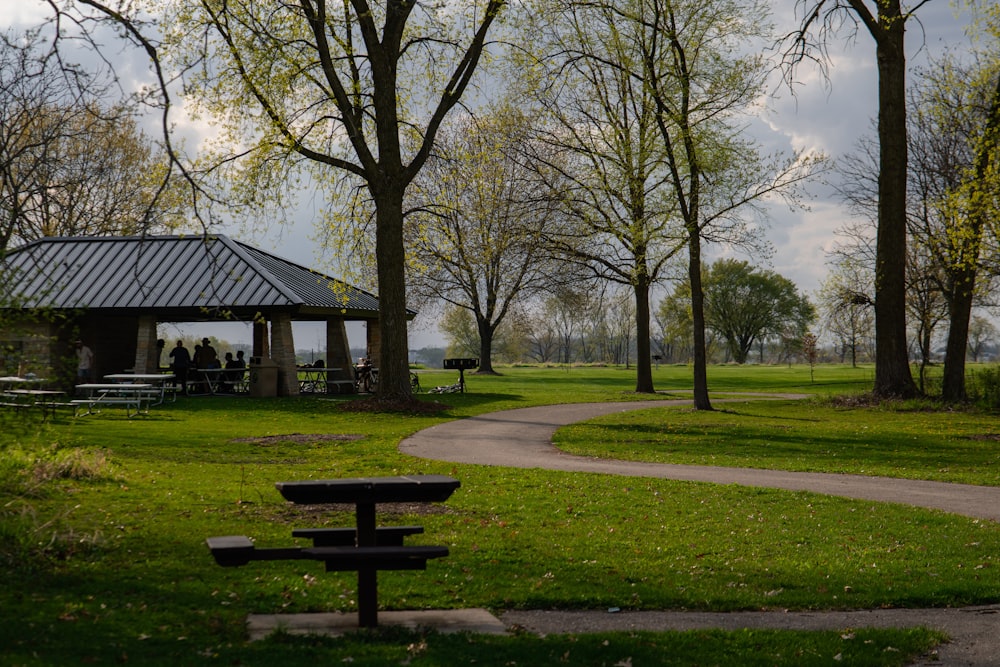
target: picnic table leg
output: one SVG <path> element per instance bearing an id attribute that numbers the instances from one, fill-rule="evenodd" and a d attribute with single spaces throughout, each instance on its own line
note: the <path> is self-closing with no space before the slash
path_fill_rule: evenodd
<path id="1" fill-rule="evenodd" d="M 359 626 L 369 628 L 377 627 L 377 568 L 361 566 L 358 571 L 358 594 Z M 356 518 L 357 546 L 376 546 L 376 530 L 375 503 L 356 503 Z"/>
<path id="2" fill-rule="evenodd" d="M 378 626 L 377 615 L 377 570 L 373 567 L 361 566 L 358 571 L 358 593 L 359 627 L 374 628 Z"/>

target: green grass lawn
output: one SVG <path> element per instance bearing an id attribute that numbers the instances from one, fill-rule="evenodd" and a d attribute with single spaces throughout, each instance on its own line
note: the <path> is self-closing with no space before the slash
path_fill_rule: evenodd
<path id="1" fill-rule="evenodd" d="M 1000 588 L 998 525 L 927 510 L 784 491 L 584 474 L 477 467 L 411 459 L 396 451 L 400 438 L 437 422 L 490 411 L 559 402 L 670 399 L 690 388 L 689 368 L 661 366 L 654 374 L 662 396 L 635 396 L 633 370 L 606 368 L 516 368 L 499 377 L 467 376 L 468 394 L 423 397 L 452 407 L 435 416 L 355 413 L 336 409 L 345 399 L 183 398 L 132 421 L 117 413 L 49 422 L 7 416 L 0 437 L 0 610 L 0 664 L 40 665 L 92 663 L 289 665 L 349 661 L 353 664 L 539 664 L 536 656 L 566 656 L 566 664 L 732 664 L 829 664 L 837 654 L 843 664 L 901 665 L 940 639 L 928 632 L 816 633 L 626 633 L 580 637 L 450 637 L 385 629 L 337 640 L 281 637 L 248 646 L 242 637 L 247 613 L 355 611 L 353 573 L 326 574 L 313 562 L 256 562 L 242 568 L 219 568 L 203 544 L 210 535 L 246 534 L 266 546 L 291 545 L 291 527 L 352 525 L 352 508 L 299 507 L 285 503 L 272 485 L 278 480 L 442 472 L 459 478 L 463 485 L 446 504 L 415 514 L 407 508 L 379 512 L 386 524 L 418 523 L 427 531 L 412 543 L 448 544 L 452 555 L 429 564 L 426 572 L 387 572 L 379 576 L 382 608 L 705 609 L 828 609 L 959 605 L 995 602 Z M 976 437 L 997 430 L 995 415 L 836 409 L 820 401 L 717 404 L 718 412 L 703 414 L 675 407 L 629 413 L 561 430 L 559 440 L 570 448 L 624 458 L 851 472 L 996 484 L 995 440 Z M 818 368 L 812 383 L 808 367 L 711 368 L 709 385 L 718 392 L 861 393 L 870 382 L 871 369 Z M 424 387 L 454 382 L 455 372 L 420 372 Z"/>
<path id="2" fill-rule="evenodd" d="M 733 403 L 716 402 L 714 412 L 700 412 L 684 407 L 632 411 L 561 429 L 554 440 L 561 449 L 577 454 L 653 462 L 859 474 L 996 486 L 1000 484 L 1000 424 L 994 416 L 920 409 L 842 409 L 817 400 L 802 404 L 786 401 L 741 401 Z"/>

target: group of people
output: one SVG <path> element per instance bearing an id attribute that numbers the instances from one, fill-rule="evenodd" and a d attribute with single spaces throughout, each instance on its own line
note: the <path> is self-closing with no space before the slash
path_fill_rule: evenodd
<path id="1" fill-rule="evenodd" d="M 225 353 L 225 365 L 220 361 L 217 353 L 208 338 L 203 338 L 202 343 L 195 346 L 194 355 L 189 353 L 182 340 L 178 340 L 176 345 L 169 354 L 171 361 L 170 366 L 175 376 L 175 382 L 182 392 L 187 394 L 187 383 L 195 381 L 201 381 L 206 378 L 190 375 L 204 369 L 224 369 L 231 372 L 222 373 L 220 385 L 220 391 L 227 393 L 233 393 L 245 374 L 247 366 L 243 350 L 237 351 L 236 356 L 231 352 Z"/>

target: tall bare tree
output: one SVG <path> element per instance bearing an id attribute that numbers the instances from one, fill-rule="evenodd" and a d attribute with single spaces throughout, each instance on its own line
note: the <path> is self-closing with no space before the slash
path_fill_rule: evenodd
<path id="1" fill-rule="evenodd" d="M 827 63 L 827 45 L 837 31 L 845 29 L 855 33 L 863 29 L 874 40 L 878 77 L 878 144 L 879 148 L 877 233 L 875 275 L 876 370 L 873 393 L 881 397 L 910 397 L 918 393 L 910 371 L 906 338 L 906 295 L 907 175 L 908 153 L 906 115 L 906 73 L 905 30 L 918 10 L 930 0 L 915 0 L 908 4 L 898 0 L 797 0 L 797 10 L 801 20 L 798 30 L 786 37 L 785 59 L 790 80 L 794 77 L 795 68 L 804 61 Z"/>
<path id="2" fill-rule="evenodd" d="M 40 43 L 37 33 L 6 32 L 0 38 L 0 252 L 13 242 L 60 235 L 134 234 L 163 227 L 169 222 L 163 198 L 158 198 L 162 181 L 168 170 L 167 162 L 148 138 L 139 131 L 134 109 L 123 105 L 107 106 L 102 99 L 108 93 L 106 84 L 88 72 L 61 62 Z"/>

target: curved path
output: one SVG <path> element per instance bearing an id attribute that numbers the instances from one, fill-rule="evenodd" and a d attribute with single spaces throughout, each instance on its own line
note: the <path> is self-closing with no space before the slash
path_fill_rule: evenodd
<path id="1" fill-rule="evenodd" d="M 649 463 L 592 458 L 563 453 L 552 445 L 551 437 L 559 427 L 612 413 L 669 405 L 688 404 L 690 400 L 670 400 L 657 402 L 624 402 L 553 405 L 491 413 L 440 424 L 419 432 L 401 442 L 399 451 L 421 458 L 469 464 L 598 473 L 786 489 L 876 501 L 902 503 L 1000 522 L 1000 488 L 917 480 L 842 474 L 793 472 L 774 470 Z"/>
<path id="2" fill-rule="evenodd" d="M 552 405 L 485 414 L 430 427 L 402 441 L 399 450 L 416 457 L 466 464 L 587 472 L 799 490 L 860 499 L 908 504 L 1000 522 L 1000 488 L 865 476 L 665 464 L 600 459 L 565 454 L 551 445 L 552 434 L 561 426 L 613 413 L 665 405 L 690 404 L 690 399 L 656 402 L 634 402 Z M 657 611 L 610 613 L 603 611 L 508 611 L 501 617 L 504 623 L 538 633 L 723 628 L 843 629 L 853 627 L 904 627 L 927 626 L 946 631 L 952 640 L 916 663 L 920 665 L 983 667 L 997 665 L 997 635 L 1000 606 L 992 605 L 957 609 L 883 609 L 836 612 L 795 612 L 775 611 L 725 613 Z"/>

